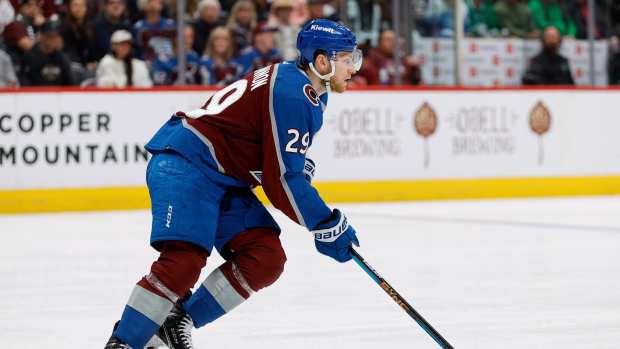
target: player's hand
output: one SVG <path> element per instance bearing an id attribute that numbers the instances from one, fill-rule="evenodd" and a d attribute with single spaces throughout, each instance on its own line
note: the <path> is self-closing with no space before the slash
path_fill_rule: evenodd
<path id="1" fill-rule="evenodd" d="M 322 223 L 312 232 L 315 238 L 315 245 L 318 252 L 333 258 L 341 263 L 349 261 L 352 257 L 350 250 L 352 244 L 359 246 L 359 242 L 356 236 L 356 232 L 354 228 L 348 224 L 347 219 L 338 209 L 334 209 L 332 215 L 329 219 Z"/>
<path id="2" fill-rule="evenodd" d="M 314 161 L 307 157 L 306 156 L 305 160 L 303 172 L 306 179 L 310 184 L 315 174 L 315 169 L 316 165 L 315 165 Z"/>

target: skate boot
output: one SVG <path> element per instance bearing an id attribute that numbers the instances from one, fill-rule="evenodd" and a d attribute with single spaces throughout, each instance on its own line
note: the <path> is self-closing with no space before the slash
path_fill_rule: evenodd
<path id="1" fill-rule="evenodd" d="M 109 340 L 104 349 L 132 349 L 130 346 L 122 342 L 121 340 L 114 336 L 111 336 Z M 155 334 L 147 344 L 144 349 L 157 349 L 166 348 L 166 346 Z M 119 321 L 117 321 L 114 326 L 113 332 L 118 327 Z"/>
<path id="2" fill-rule="evenodd" d="M 169 315 L 167 317 L 164 323 L 160 328 L 157 335 L 170 349 L 194 349 L 192 341 L 191 332 L 194 326 L 191 318 L 179 304 L 175 304 Z"/>
<path id="3" fill-rule="evenodd" d="M 111 336 L 104 348 L 105 349 L 130 349 L 132 348 L 128 345 L 120 341 L 121 340 L 114 336 Z M 114 332 L 118 326 L 119 322 L 120 321 L 117 321 L 114 326 L 113 331 Z"/>
<path id="4" fill-rule="evenodd" d="M 105 349 L 130 349 L 132 348 L 128 345 L 123 343 L 117 338 L 113 336 L 112 335 L 104 348 Z"/>

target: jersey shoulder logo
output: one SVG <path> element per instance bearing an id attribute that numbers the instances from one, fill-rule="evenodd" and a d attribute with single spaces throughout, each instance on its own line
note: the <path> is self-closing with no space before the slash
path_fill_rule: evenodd
<path id="1" fill-rule="evenodd" d="M 309 84 L 305 84 L 303 87 L 303 93 L 314 106 L 319 106 L 319 98 L 317 93 L 313 87 Z"/>

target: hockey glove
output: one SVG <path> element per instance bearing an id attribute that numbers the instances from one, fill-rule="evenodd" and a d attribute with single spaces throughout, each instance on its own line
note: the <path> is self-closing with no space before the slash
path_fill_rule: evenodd
<path id="1" fill-rule="evenodd" d="M 315 245 L 318 252 L 333 258 L 341 263 L 349 261 L 352 257 L 350 252 L 350 248 L 352 244 L 359 246 L 359 242 L 356 236 L 356 232 L 353 227 L 348 225 L 347 218 L 338 209 L 334 209 L 331 218 L 321 223 L 313 232 L 315 239 Z"/>
<path id="2" fill-rule="evenodd" d="M 315 174 L 315 166 L 316 168 L 314 161 L 309 158 L 306 157 L 305 160 L 303 172 L 306 179 L 310 184 Z"/>

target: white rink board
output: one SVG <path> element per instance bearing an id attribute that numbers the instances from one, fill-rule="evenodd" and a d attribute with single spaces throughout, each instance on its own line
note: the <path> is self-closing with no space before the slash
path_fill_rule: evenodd
<path id="1" fill-rule="evenodd" d="M 465 38 L 461 47 L 461 54 L 463 61 L 461 80 L 465 86 L 520 86 L 522 77 L 528 66 L 531 59 L 541 51 L 541 44 L 539 40 L 505 39 L 481 39 Z M 454 72 L 454 58 L 455 52 L 453 39 L 420 38 L 413 41 L 414 56 L 421 62 L 421 70 L 423 83 L 427 85 L 455 85 Z M 566 38 L 562 44 L 560 53 L 567 58 L 571 69 L 571 73 L 576 85 L 590 85 L 590 49 L 589 42 L 584 40 L 574 40 Z M 603 40 L 594 41 L 594 86 L 607 86 L 607 71 L 608 43 Z"/>
<path id="2" fill-rule="evenodd" d="M 615 136 L 620 119 L 615 116 L 614 107 L 620 92 L 612 91 L 452 91 L 422 92 L 417 91 L 361 92 L 335 96 L 325 114 L 324 126 L 310 152 L 311 156 L 318 158 L 317 180 L 347 180 L 343 176 L 352 176 L 360 180 L 447 178 L 452 179 L 505 177 L 610 175 L 620 173 L 620 139 Z M 438 122 L 436 132 L 426 139 L 415 132 L 413 124 L 415 111 L 427 102 L 436 112 Z M 551 117 L 550 128 L 542 137 L 532 131 L 529 124 L 530 112 L 540 100 L 549 109 Z M 425 164 L 425 141 L 428 150 Z"/>
<path id="3" fill-rule="evenodd" d="M 620 174 L 620 139 L 616 135 L 620 122 L 614 112 L 620 91 L 610 90 L 576 90 L 572 91 L 502 90 L 435 91 L 394 90 L 390 91 L 352 91 L 342 95 L 331 95 L 322 128 L 308 154 L 318 163 L 317 179 L 323 181 L 446 179 L 559 176 L 591 176 Z M 190 110 L 202 105 L 212 91 L 156 91 L 133 92 L 0 93 L 0 189 L 75 188 L 143 185 L 146 162 L 134 149 L 142 147 L 167 118 L 176 110 Z M 426 139 L 416 133 L 413 123 L 415 113 L 426 101 L 437 116 L 437 129 Z M 540 101 L 547 107 L 551 117 L 550 130 L 540 137 L 531 130 L 528 121 L 531 110 Z M 80 148 L 79 164 L 66 154 L 66 148 Z M 54 160 L 55 146 L 59 146 L 59 161 L 48 163 L 44 157 L 48 148 L 48 159 Z"/>
<path id="4" fill-rule="evenodd" d="M 190 110 L 201 106 L 213 91 L 193 92 L 124 92 L 82 93 L 32 93 L 0 94 L 0 147 L 5 147 L 5 156 L 11 147 L 15 146 L 15 165 L 4 156 L 0 156 L 0 189 L 16 189 L 127 186 L 143 185 L 146 162 L 143 157 L 136 158 L 135 146 L 142 148 L 152 134 L 177 110 Z M 77 164 L 73 156 L 67 165 L 66 146 L 74 150 L 79 146 L 80 158 Z M 45 160 L 45 146 L 49 149 L 49 160 L 55 160 L 55 146 L 59 146 L 59 157 L 57 162 L 51 164 Z M 23 151 L 31 145 L 37 149 L 38 157 L 36 162 L 33 150 Z M 113 154 L 108 153 L 108 147 L 112 147 Z M 32 119 L 35 125 L 31 131 Z M 32 116 L 23 118 L 24 114 Z"/>

